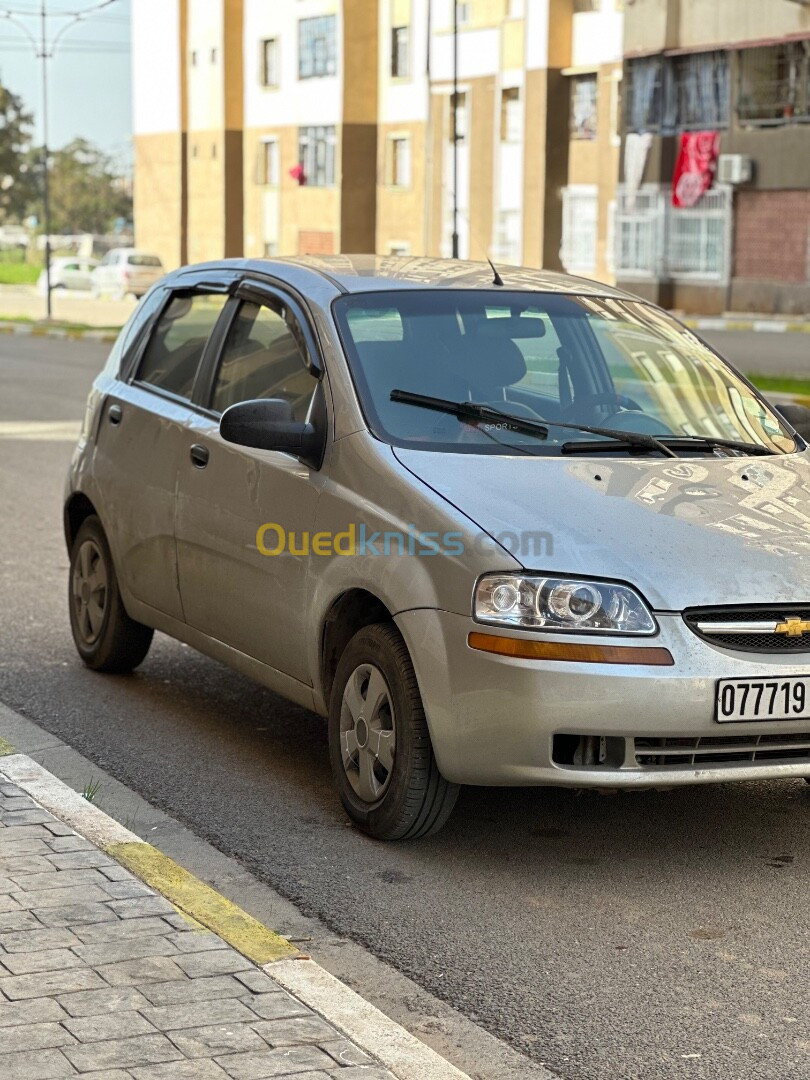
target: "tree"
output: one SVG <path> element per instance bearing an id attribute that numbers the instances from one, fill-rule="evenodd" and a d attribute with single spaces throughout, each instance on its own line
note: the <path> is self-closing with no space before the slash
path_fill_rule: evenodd
<path id="1" fill-rule="evenodd" d="M 14 219 L 21 220 L 36 194 L 37 182 L 37 165 L 31 151 L 32 116 L 25 108 L 21 98 L 14 94 L 4 86 L 0 85 L 0 216 L 4 220 Z"/>
<path id="2" fill-rule="evenodd" d="M 111 230 L 118 218 L 130 221 L 132 214 L 132 198 L 126 180 L 118 175 L 109 156 L 85 139 L 76 138 L 59 150 L 52 152 L 50 160 L 51 233 L 105 233 Z"/>

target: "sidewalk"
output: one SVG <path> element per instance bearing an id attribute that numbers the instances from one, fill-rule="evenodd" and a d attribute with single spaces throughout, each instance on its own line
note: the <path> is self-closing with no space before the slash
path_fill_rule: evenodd
<path id="1" fill-rule="evenodd" d="M 406 1077 L 464 1080 L 464 1075 L 297 951 L 289 942 L 263 927 L 121 827 L 25 755 L 0 757 L 0 1080 L 42 1080 L 79 1075 L 101 1080 L 247 1080 L 296 1076 L 300 1080 L 390 1080 Z M 184 912 L 120 864 L 154 868 Z M 379 1027 L 379 1055 L 346 1037 L 346 1029 L 371 1030 Z M 187 913 L 197 903 L 200 919 L 220 920 L 230 939 L 246 943 L 239 951 Z M 85 837 L 59 819 L 86 822 Z M 394 1060 L 396 1072 L 383 1066 L 383 1059 Z"/>

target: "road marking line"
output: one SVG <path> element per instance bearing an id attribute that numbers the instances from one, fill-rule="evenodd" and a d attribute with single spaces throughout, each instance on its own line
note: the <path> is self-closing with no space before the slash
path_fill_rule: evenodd
<path id="1" fill-rule="evenodd" d="M 300 956 L 299 950 L 280 935 L 269 929 L 151 845 L 143 842 L 108 845 L 105 849 L 109 855 L 181 910 L 215 933 L 258 966 L 266 965 L 284 958 Z"/>
<path id="2" fill-rule="evenodd" d="M 63 441 L 76 442 L 79 437 L 82 425 L 81 421 L 0 421 L 0 438 L 22 440 L 47 441 Z"/>

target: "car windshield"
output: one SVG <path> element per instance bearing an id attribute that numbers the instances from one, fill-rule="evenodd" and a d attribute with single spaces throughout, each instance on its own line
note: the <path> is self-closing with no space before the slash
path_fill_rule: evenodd
<path id="1" fill-rule="evenodd" d="M 334 311 L 366 419 L 375 436 L 396 446 L 466 453 L 516 453 L 553 454 L 606 442 L 600 434 L 555 427 L 555 421 L 677 440 L 678 452 L 721 453 L 710 440 L 738 443 L 779 454 L 796 450 L 796 443 L 781 419 L 742 377 L 666 313 L 644 302 L 586 295 L 515 292 L 502 288 L 489 291 L 417 290 L 347 295 L 334 302 Z M 395 389 L 453 402 L 473 401 L 524 419 L 546 421 L 547 433 L 518 430 L 492 420 L 476 421 L 390 397 Z"/>
<path id="2" fill-rule="evenodd" d="M 128 258 L 128 264 L 134 266 L 160 268 L 162 265 L 161 261 L 157 256 L 145 254 L 131 254 Z"/>

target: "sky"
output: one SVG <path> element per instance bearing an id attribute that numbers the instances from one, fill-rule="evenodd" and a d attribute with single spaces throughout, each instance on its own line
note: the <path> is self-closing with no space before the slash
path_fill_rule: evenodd
<path id="1" fill-rule="evenodd" d="M 78 136 L 84 137 L 112 154 L 122 169 L 131 167 L 131 140 L 130 3 L 138 0 L 114 0 L 101 10 L 68 28 L 56 46 L 54 58 L 48 62 L 50 144 L 56 149 Z M 41 140 L 42 118 L 41 61 L 37 60 L 21 24 L 39 38 L 41 25 L 38 13 L 42 0 L 0 0 L 0 82 L 22 98 L 35 120 L 37 141 Z M 49 41 L 71 21 L 64 13 L 94 10 L 103 0 L 45 0 Z M 3 17 L 6 12 L 13 13 L 14 22 Z"/>

